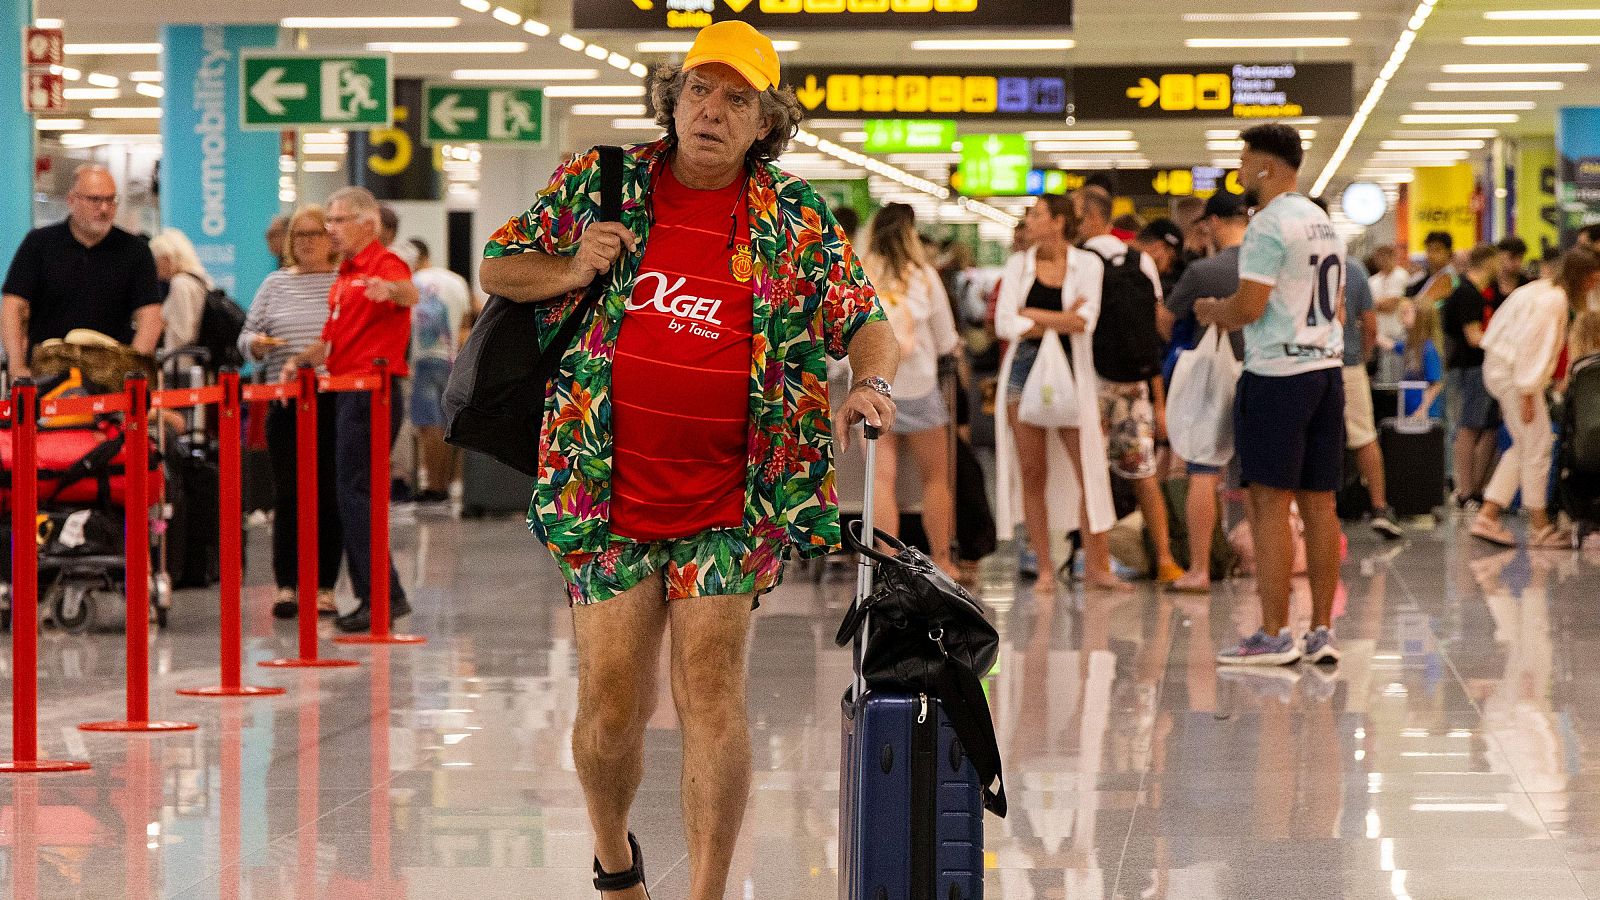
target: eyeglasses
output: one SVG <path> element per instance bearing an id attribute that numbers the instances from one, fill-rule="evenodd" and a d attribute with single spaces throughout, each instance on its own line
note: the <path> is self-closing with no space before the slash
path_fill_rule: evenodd
<path id="1" fill-rule="evenodd" d="M 298 230 L 290 233 L 292 238 L 307 238 L 328 237 L 326 231 L 322 229 L 317 229 L 313 230 Z"/>
<path id="2" fill-rule="evenodd" d="M 353 215 L 328 215 L 325 221 L 331 225 L 339 225 L 355 221 L 360 217 Z"/>
<path id="3" fill-rule="evenodd" d="M 95 206 L 114 206 L 118 204 L 120 198 L 118 194 L 103 195 L 72 194 L 76 199 L 88 205 Z"/>

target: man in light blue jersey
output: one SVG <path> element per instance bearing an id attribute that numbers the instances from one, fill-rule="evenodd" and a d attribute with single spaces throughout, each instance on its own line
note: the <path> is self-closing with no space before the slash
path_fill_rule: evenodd
<path id="1" fill-rule="evenodd" d="M 1247 356 L 1236 399 L 1236 444 L 1244 481 L 1249 484 L 1259 592 L 1264 627 L 1217 657 L 1222 665 L 1288 665 L 1303 658 L 1314 663 L 1337 663 L 1330 630 L 1332 608 L 1339 575 L 1339 529 L 1334 496 L 1340 486 L 1344 447 L 1343 330 L 1344 247 L 1326 214 L 1295 188 L 1303 155 L 1300 134 L 1288 125 L 1262 125 L 1245 131 L 1240 180 L 1259 202 L 1240 249 L 1240 290 L 1231 298 L 1198 300 L 1194 312 L 1201 323 L 1244 329 Z M 1314 599 L 1311 629 L 1301 641 L 1292 633 L 1288 616 L 1293 549 L 1289 507 L 1296 501 L 1305 524 L 1307 571 Z"/>

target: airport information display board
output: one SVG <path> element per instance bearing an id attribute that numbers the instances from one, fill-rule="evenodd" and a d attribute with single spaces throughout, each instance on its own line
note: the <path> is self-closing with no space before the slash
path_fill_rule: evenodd
<path id="1" fill-rule="evenodd" d="M 632 30 L 699 29 L 716 22 L 734 19 L 746 21 L 759 28 L 792 31 L 845 29 L 874 30 L 904 30 L 1039 28 L 1069 29 L 1072 25 L 1072 0 L 583 0 L 573 6 L 574 29 L 625 29 Z"/>
<path id="2" fill-rule="evenodd" d="M 923 69 L 884 67 L 815 67 L 795 66 L 785 69 L 785 82 L 795 87 L 798 98 L 809 115 L 817 117 L 847 117 L 939 119 L 1029 119 L 1064 118 L 1069 112 L 1069 77 L 1065 68 L 940 67 Z"/>
<path id="3" fill-rule="evenodd" d="M 1353 114 L 1353 63 L 1283 63 L 1279 64 L 1222 64 L 1180 67 L 1142 66 L 1082 66 L 1072 68 L 1074 115 L 1078 121 L 1117 120 L 1158 120 L 1225 117 L 1241 120 L 1271 120 L 1309 116 L 1343 116 Z"/>

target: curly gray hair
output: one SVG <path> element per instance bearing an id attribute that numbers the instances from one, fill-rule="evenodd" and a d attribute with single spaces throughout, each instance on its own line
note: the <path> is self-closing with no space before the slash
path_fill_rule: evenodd
<path id="1" fill-rule="evenodd" d="M 805 112 L 791 87 L 775 85 L 760 94 L 760 114 L 775 121 L 773 128 L 755 142 L 747 153 L 747 157 L 754 162 L 767 163 L 775 160 L 785 152 L 798 131 Z M 670 140 L 677 141 L 674 116 L 675 109 L 686 83 L 686 73 L 680 65 L 662 64 L 652 72 L 648 81 L 648 91 L 658 125 L 665 129 Z"/>

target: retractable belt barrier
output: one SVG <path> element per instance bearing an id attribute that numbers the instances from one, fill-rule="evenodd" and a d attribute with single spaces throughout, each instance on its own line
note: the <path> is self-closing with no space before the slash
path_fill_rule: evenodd
<path id="1" fill-rule="evenodd" d="M 12 446 L 11 499 L 12 546 L 13 760 L 0 761 L 0 774 L 82 771 L 89 762 L 41 760 L 38 756 L 37 717 L 38 544 L 25 538 L 37 532 L 38 498 L 37 436 L 40 417 L 123 414 L 128 460 L 148 459 L 150 411 L 216 407 L 219 426 L 220 686 L 177 691 L 194 697 L 241 697 L 283 694 L 283 689 L 242 684 L 242 409 L 246 402 L 275 401 L 295 403 L 297 431 L 298 657 L 264 662 L 261 666 L 317 668 L 359 665 L 355 660 L 319 658 L 317 631 L 318 547 L 317 393 L 371 393 L 371 633 L 335 639 L 344 644 L 419 644 L 424 638 L 390 632 L 388 489 L 392 392 L 386 360 L 375 360 L 372 374 L 318 378 L 310 366 L 301 367 L 294 383 L 244 386 L 236 369 L 223 369 L 215 385 L 150 392 L 144 374 L 130 374 L 121 393 L 38 401 L 37 387 L 27 378 L 14 383 L 9 400 L 0 400 L 0 422 L 9 423 Z M 195 723 L 149 720 L 150 509 L 152 502 L 149 467 L 131 464 L 126 467 L 124 592 L 126 599 L 126 715 L 124 720 L 81 724 L 84 731 L 149 732 L 193 730 Z"/>

